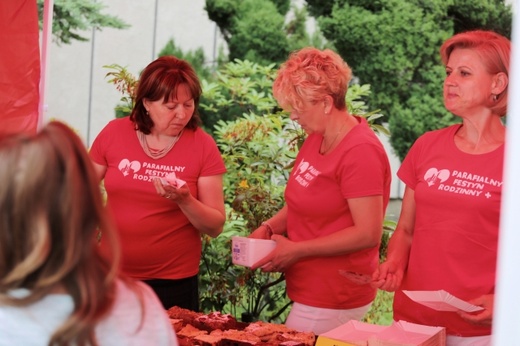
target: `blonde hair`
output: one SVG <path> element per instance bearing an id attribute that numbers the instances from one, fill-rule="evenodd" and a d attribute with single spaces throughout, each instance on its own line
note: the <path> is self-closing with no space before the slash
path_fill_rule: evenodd
<path id="1" fill-rule="evenodd" d="M 444 42 L 440 49 L 441 60 L 446 67 L 451 53 L 457 48 L 474 50 L 479 54 L 489 74 L 496 74 L 502 72 L 509 76 L 509 71 L 511 48 L 510 40 L 503 36 L 492 31 L 476 30 L 456 34 Z M 508 92 L 507 86 L 502 93 L 497 95 L 496 101 L 490 104 L 490 109 L 496 114 L 503 116 L 507 114 Z"/>
<path id="2" fill-rule="evenodd" d="M 115 297 L 115 283 L 119 264 L 119 250 L 111 220 L 105 210 L 98 180 L 88 154 L 81 140 L 70 128 L 60 122 L 51 122 L 36 135 L 11 135 L 0 138 L 0 234 L 0 304 L 23 307 L 32 304 L 57 289 L 63 290 L 73 298 L 74 308 L 68 319 L 55 331 L 50 340 L 50 345 L 62 345 L 72 343 L 76 345 L 97 344 L 94 330 L 96 324 L 111 310 Z M 113 258 L 109 259 L 101 256 L 96 238 L 98 228 L 103 229 L 103 237 L 108 242 Z M 30 292 L 26 297 L 18 298 L 9 295 L 9 290 L 24 288 Z"/>
<path id="3" fill-rule="evenodd" d="M 288 110 L 293 110 L 301 111 L 305 101 L 313 103 L 320 101 L 324 96 L 329 95 L 333 98 L 334 106 L 341 110 L 346 109 L 346 96 L 348 85 L 352 77 L 352 71 L 346 62 L 336 53 L 329 49 L 321 50 L 311 47 L 307 47 L 298 51 L 291 53 L 290 57 L 279 69 L 273 85 L 273 95 L 281 107 Z"/>

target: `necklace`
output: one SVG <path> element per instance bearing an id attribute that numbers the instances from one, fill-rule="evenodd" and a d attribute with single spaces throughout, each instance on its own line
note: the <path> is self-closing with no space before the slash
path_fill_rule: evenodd
<path id="1" fill-rule="evenodd" d="M 182 130 L 178 135 L 174 137 L 168 145 L 162 149 L 152 149 L 148 146 L 148 142 L 145 134 L 138 130 L 137 131 L 137 136 L 140 143 L 144 151 L 147 155 L 153 159 L 158 159 L 163 157 L 170 151 L 180 138 L 183 132 Z"/>
<path id="2" fill-rule="evenodd" d="M 319 152 L 323 155 L 329 152 L 332 148 L 338 138 L 338 137 L 343 130 L 346 124 L 345 121 L 338 131 L 335 135 L 333 139 L 329 145 L 325 148 L 323 148 L 325 141 L 325 136 L 323 136 L 323 140 L 322 140 Z"/>

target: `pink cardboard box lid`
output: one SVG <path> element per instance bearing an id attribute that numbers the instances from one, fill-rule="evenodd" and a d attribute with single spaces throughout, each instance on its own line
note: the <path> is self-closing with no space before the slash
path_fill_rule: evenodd
<path id="1" fill-rule="evenodd" d="M 333 341 L 338 341 L 343 343 L 343 345 L 368 346 L 445 346 L 446 342 L 445 328 L 441 327 L 434 327 L 415 324 L 404 321 L 395 322 L 389 326 L 383 326 L 365 323 L 358 321 L 350 321 L 345 324 L 332 330 L 318 336 L 316 346 L 327 346 L 338 345 Z"/>

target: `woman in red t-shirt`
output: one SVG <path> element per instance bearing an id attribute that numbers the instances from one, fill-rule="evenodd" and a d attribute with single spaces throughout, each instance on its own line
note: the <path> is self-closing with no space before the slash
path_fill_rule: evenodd
<path id="1" fill-rule="evenodd" d="M 500 212 L 505 130 L 502 120 L 506 113 L 510 51 L 510 40 L 494 32 L 477 30 L 458 34 L 447 40 L 439 50 L 446 69 L 444 88 L 444 101 L 446 109 L 462 119 L 462 123 L 426 133 L 415 142 L 399 170 L 398 175 L 406 185 L 399 222 L 389 244 L 387 261 L 374 273 L 375 286 L 388 291 L 396 291 L 394 301 L 394 319 L 428 325 L 445 327 L 447 332 L 447 345 L 490 345 Z M 402 291 L 442 290 L 484 308 L 476 313 L 438 311 L 415 302 Z"/>
<path id="2" fill-rule="evenodd" d="M 214 139 L 200 127 L 198 109 L 202 88 L 194 69 L 187 61 L 171 56 L 163 56 L 150 63 L 141 74 L 135 95 L 135 104 L 130 116 L 113 120 L 106 125 L 96 138 L 91 148 L 90 155 L 107 192 L 107 205 L 114 215 L 122 246 L 122 269 L 125 274 L 148 284 L 158 296 L 166 309 L 176 306 L 199 311 L 198 276 L 202 246 L 201 233 L 215 238 L 222 232 L 225 221 L 225 211 L 223 191 L 223 175 L 226 170 L 224 163 Z"/>
<path id="3" fill-rule="evenodd" d="M 274 251 L 252 268 L 262 267 L 266 271 L 284 271 L 288 296 L 294 303 L 286 322 L 287 326 L 293 329 L 321 334 L 353 319 L 360 320 L 369 309 L 377 291 L 368 284 L 359 285 L 346 279 L 341 274 L 343 270 L 370 275 L 376 268 L 379 260 L 379 247 L 385 210 L 388 203 L 391 175 L 387 155 L 381 143 L 364 118 L 348 113 L 345 97 L 352 70 L 334 51 L 305 48 L 292 54 L 279 71 L 273 87 L 274 96 L 282 107 L 290 112 L 290 118 L 298 123 L 307 132 L 308 136 L 299 151 L 285 191 L 285 206 L 250 235 L 256 238 L 270 238 L 278 243 Z"/>

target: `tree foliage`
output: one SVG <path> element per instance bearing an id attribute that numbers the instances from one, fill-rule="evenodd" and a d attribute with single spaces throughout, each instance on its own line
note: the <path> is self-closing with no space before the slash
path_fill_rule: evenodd
<path id="1" fill-rule="evenodd" d="M 444 41 L 455 33 L 478 28 L 494 30 L 510 38 L 512 21 L 511 7 L 502 0 L 335 0 L 306 0 L 307 6 L 301 9 L 293 8 L 293 17 L 287 17 L 287 1 L 251 0 L 240 1 L 228 0 L 206 0 L 206 10 L 210 18 L 216 22 L 229 45 L 230 59 L 248 60 L 266 65 L 270 63 L 279 63 L 285 60 L 289 52 L 305 46 L 332 47 L 347 61 L 362 84 L 371 84 L 372 90 L 369 101 L 370 107 L 381 109 L 389 118 L 392 148 L 402 160 L 413 143 L 424 132 L 445 126 L 458 120 L 444 109 L 442 97 L 442 86 L 445 73 L 439 57 L 439 48 Z M 317 39 L 309 38 L 305 28 L 308 13 L 317 19 Z"/>
<path id="2" fill-rule="evenodd" d="M 376 0 L 372 1 L 356 0 L 307 0 L 309 13 L 316 16 L 324 37 L 332 43 L 342 57 L 352 66 L 354 73 L 362 83 L 371 84 L 373 91 L 368 101 L 372 108 L 380 108 L 390 118 L 391 145 L 402 160 L 417 137 L 426 131 L 442 127 L 456 120 L 444 109 L 442 97 L 442 86 L 445 73 L 440 61 L 439 49 L 443 41 L 455 33 L 462 31 L 479 28 L 494 30 L 509 37 L 511 32 L 511 8 L 501 0 Z"/>
<path id="3" fill-rule="evenodd" d="M 209 18 L 217 24 L 224 38 L 228 45 L 230 62 L 237 59 L 268 65 L 272 63 L 279 63 L 285 60 L 290 52 L 301 47 L 312 45 L 321 47 L 326 44 L 320 32 L 316 31 L 311 38 L 306 29 L 306 22 L 308 17 L 306 8 L 291 7 L 291 0 L 246 0 L 242 1 L 228 0 L 206 0 L 205 5 Z"/>
<path id="4" fill-rule="evenodd" d="M 205 65 L 206 59 L 204 52 L 204 50 L 200 47 L 192 51 L 184 51 L 179 47 L 175 43 L 174 39 L 172 37 L 161 50 L 158 55 L 159 57 L 167 55 L 172 55 L 180 59 L 183 59 L 189 62 L 192 66 L 200 79 L 208 79 L 212 75 L 213 69 Z"/>
<path id="5" fill-rule="evenodd" d="M 101 3 L 94 0 L 54 0 L 53 12 L 52 31 L 54 40 L 58 43 L 70 44 L 73 40 L 84 41 L 89 41 L 82 33 L 93 28 L 97 30 L 107 27 L 122 29 L 128 28 L 130 25 L 115 16 L 101 13 L 106 6 Z M 44 4 L 44 0 L 37 0 L 40 25 L 42 27 Z"/>
<path id="6" fill-rule="evenodd" d="M 266 66 L 246 60 L 235 59 L 235 61 L 225 64 L 215 73 L 214 77 L 207 80 L 202 80 L 204 90 L 201 100 L 200 111 L 204 126 L 209 132 L 213 132 L 215 124 L 221 121 L 233 121 L 241 117 L 246 114 L 267 114 L 275 111 L 276 106 L 276 102 L 273 97 L 271 90 L 276 71 L 273 64 Z"/>
<path id="7" fill-rule="evenodd" d="M 206 0 L 205 8 L 210 19 L 218 25 L 228 45 L 230 60 L 239 59 L 245 59 L 264 64 L 285 60 L 288 52 L 288 39 L 284 29 L 285 14 L 278 11 L 287 11 L 289 0 L 275 2 L 268 0 L 246 0 L 242 1 L 222 0 Z"/>

